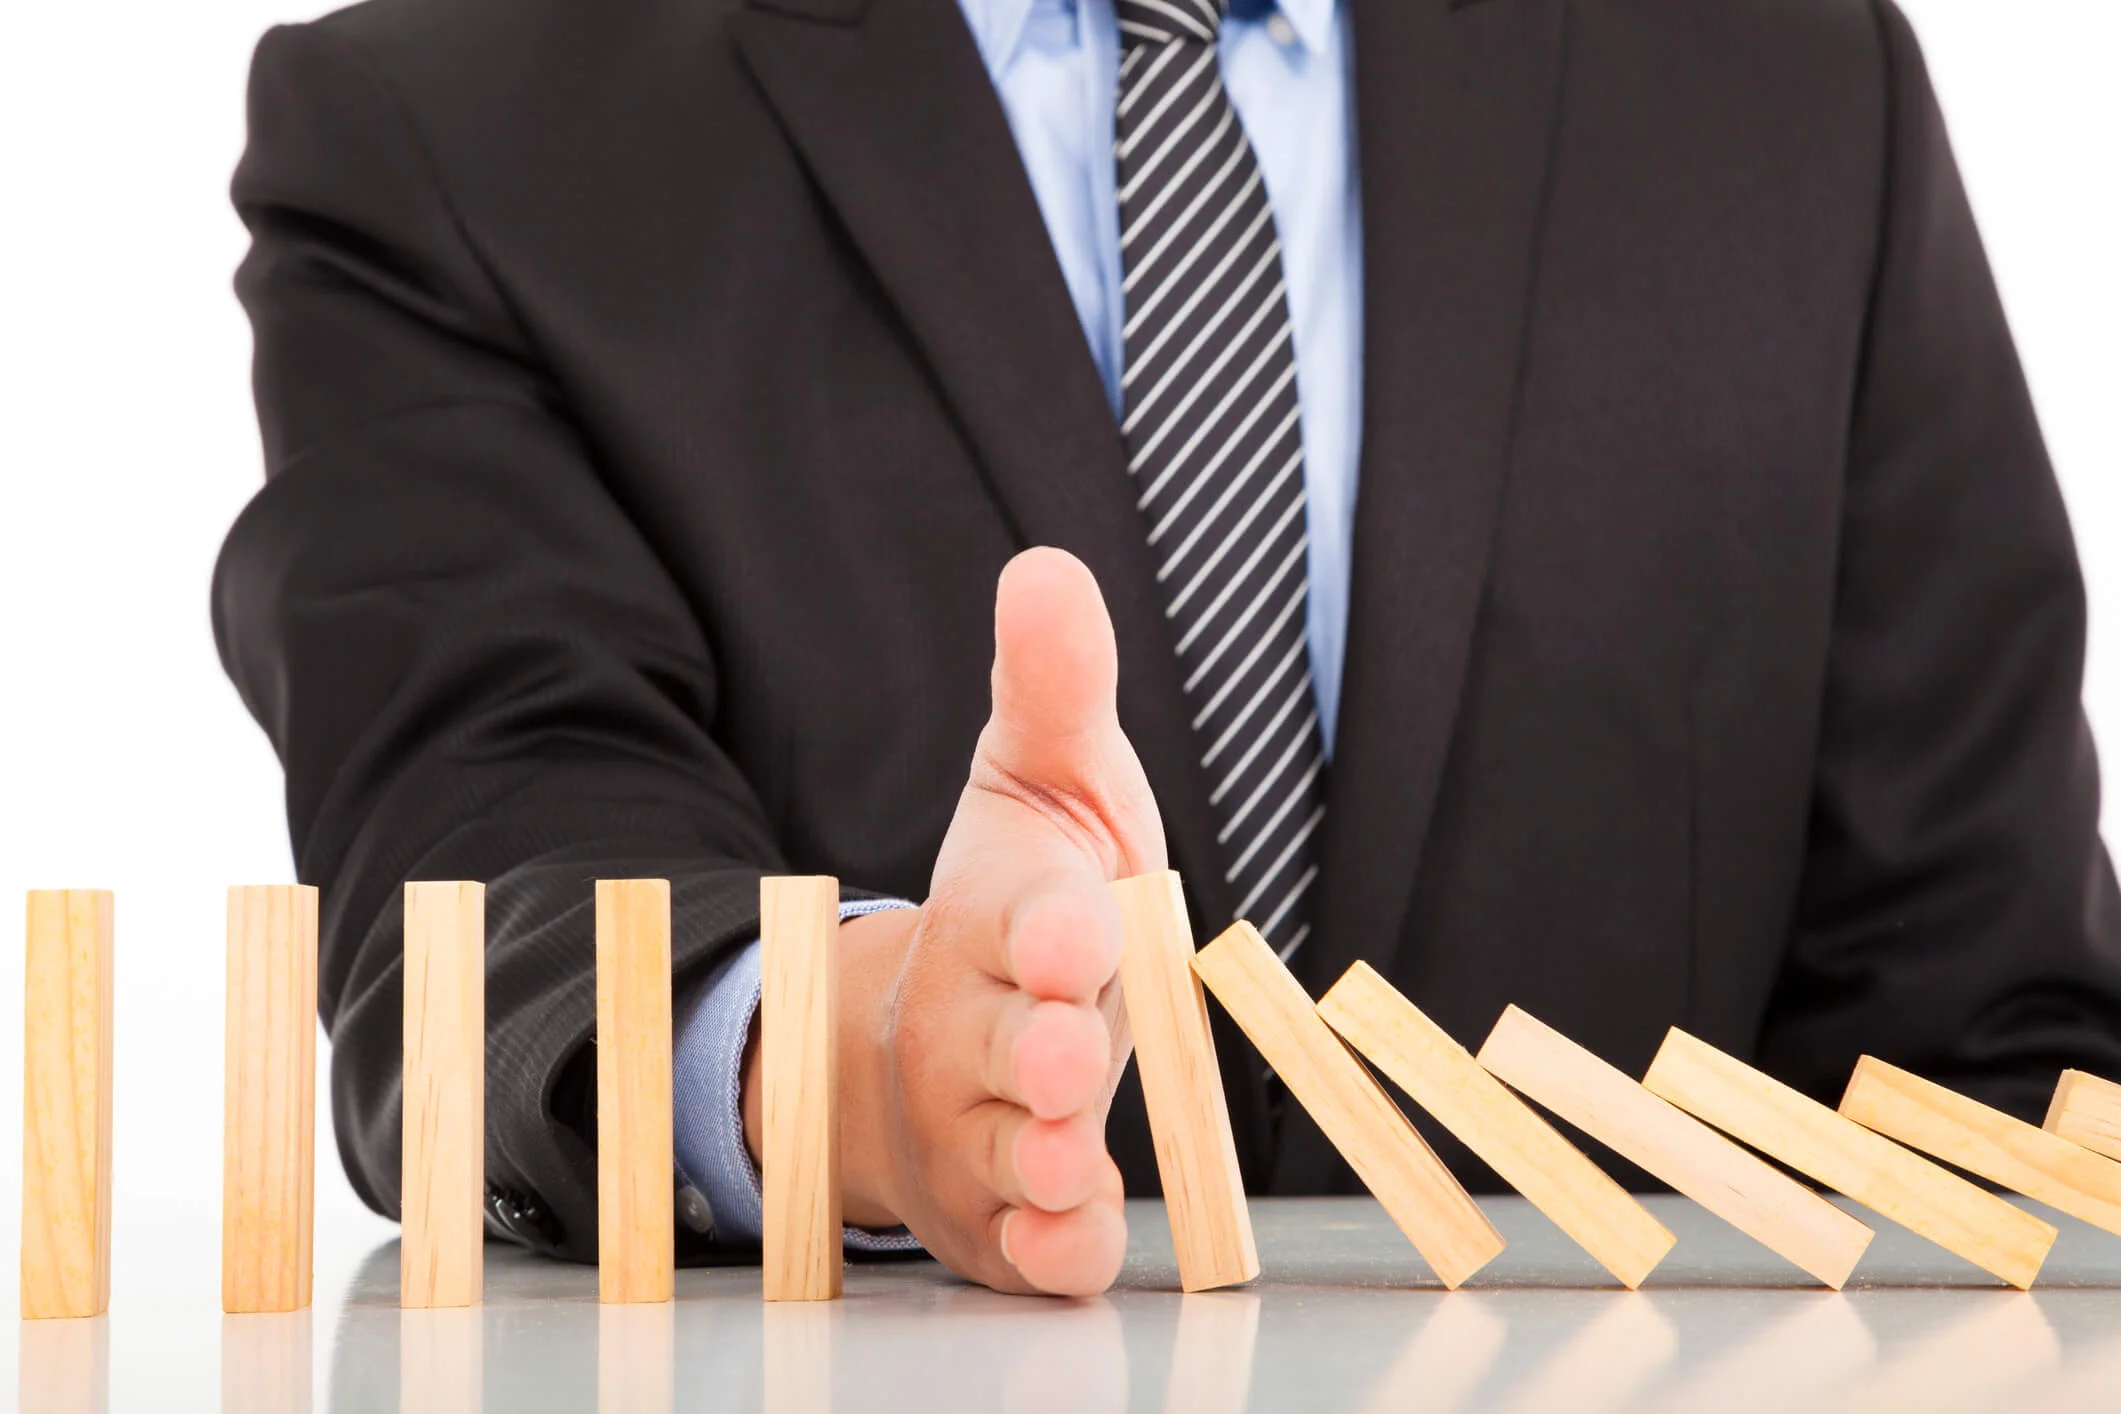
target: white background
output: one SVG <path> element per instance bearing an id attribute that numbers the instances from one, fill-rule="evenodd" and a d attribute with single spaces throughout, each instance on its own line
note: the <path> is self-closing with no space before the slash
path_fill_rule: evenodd
<path id="1" fill-rule="evenodd" d="M 207 579 L 221 536 L 262 475 L 247 383 L 248 331 L 228 287 L 245 240 L 224 195 L 242 140 L 242 95 L 250 47 L 266 24 L 315 12 L 246 0 L 25 4 L 0 24 L 0 653 L 0 937 L 18 938 L 13 910 L 27 887 L 101 886 L 117 889 L 115 1276 L 121 1312 L 129 1290 L 186 1291 L 206 1310 L 217 1300 L 224 885 L 290 878 L 276 761 L 219 670 L 207 623 Z M 2121 5 L 2112 0 L 1901 0 L 1924 40 L 2073 514 L 2093 598 L 2089 707 L 2101 741 L 2121 753 L 2121 313 Z M 0 948 L 0 1274 L 15 1264 L 21 972 L 16 942 Z M 336 1164 L 320 1083 L 319 1222 L 384 1240 L 392 1229 L 359 1207 Z M 171 1368 L 212 1369 L 213 1352 L 170 1349 Z M 0 1318 L 13 1316 L 13 1280 L 0 1278 Z M 113 1369 L 119 1408 L 134 1369 Z"/>

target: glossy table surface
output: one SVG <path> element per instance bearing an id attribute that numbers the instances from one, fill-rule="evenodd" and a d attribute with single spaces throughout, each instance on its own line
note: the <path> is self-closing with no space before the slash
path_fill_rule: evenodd
<path id="1" fill-rule="evenodd" d="M 1690 1202 L 1647 1200 L 1680 1241 L 1640 1294 L 1625 1293 L 1521 1199 L 1483 1201 L 1511 1246 L 1461 1292 L 1445 1293 L 1375 1204 L 1366 1199 L 1266 1200 L 1253 1207 L 1264 1272 L 1248 1289 L 1181 1297 L 1160 1204 L 1130 1204 L 1130 1260 L 1115 1290 L 1089 1303 L 1006 1297 L 963 1285 L 928 1261 L 853 1266 L 842 1302 L 765 1307 L 755 1267 L 680 1271 L 672 1305 L 600 1308 L 593 1270 L 545 1262 L 495 1243 L 487 1247 L 487 1303 L 464 1311 L 399 1312 L 396 1244 L 338 1244 L 320 1230 L 315 1308 L 288 1316 L 221 1317 L 211 1282 L 191 1282 L 201 1299 L 157 1305 L 137 1296 L 94 1322 L 20 1322 L 14 1390 L 25 1410 L 414 1411 L 906 1410 L 910 1411 L 1331 1410 L 2121 1410 L 2121 1239 L 2042 1210 L 2063 1232 L 2033 1293 L 2009 1291 L 1953 1256 L 1885 1223 L 1846 1293 L 1829 1293 Z"/>

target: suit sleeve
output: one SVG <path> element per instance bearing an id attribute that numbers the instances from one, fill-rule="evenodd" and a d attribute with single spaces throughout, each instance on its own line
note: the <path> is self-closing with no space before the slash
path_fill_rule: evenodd
<path id="1" fill-rule="evenodd" d="M 756 932 L 757 877 L 782 865 L 754 792 L 712 739 L 718 680 L 699 619 L 615 495 L 424 158 L 419 135 L 380 74 L 345 36 L 311 25 L 269 33 L 253 62 L 248 141 L 232 194 L 254 241 L 236 283 L 255 330 L 255 388 L 269 477 L 229 534 L 212 585 L 213 625 L 226 669 L 282 757 L 298 876 L 324 892 L 319 1005 L 332 1042 L 332 1107 L 343 1163 L 364 1201 L 393 1217 L 399 1209 L 402 881 L 428 878 L 488 881 L 488 1225 L 542 1250 L 581 1260 L 595 1257 L 593 879 L 655 875 L 672 880 L 674 969 L 689 980 Z"/>
<path id="2" fill-rule="evenodd" d="M 1859 1053 L 1875 1053 L 2036 1121 L 2064 1066 L 2121 1076 L 2121 920 L 2112 870 L 2099 834 L 2099 773 L 2080 699 L 2086 628 L 2086 599 L 2068 521 L 1914 34 L 1898 11 L 1881 2 L 1880 22 L 1889 79 L 1889 142 L 1879 252 L 1847 474 L 1833 640 L 1821 720 L 1809 847 L 1796 928 L 1762 1036 L 1763 1063 L 1832 1103 Z"/>

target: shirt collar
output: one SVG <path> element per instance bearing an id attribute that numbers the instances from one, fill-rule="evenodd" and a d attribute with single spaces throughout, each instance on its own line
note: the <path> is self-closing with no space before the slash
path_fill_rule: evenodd
<path id="1" fill-rule="evenodd" d="M 1058 3 L 1071 7 L 1085 0 L 959 0 L 990 77 L 998 77 L 1012 62 L 1033 9 L 1041 3 Z M 1306 52 L 1319 53 L 1328 43 L 1337 0 L 1251 0 L 1236 0 L 1232 8 L 1247 19 L 1258 21 L 1277 10 L 1287 20 Z"/>
<path id="2" fill-rule="evenodd" d="M 1261 20 L 1276 9 L 1286 19 L 1306 52 L 1315 54 L 1324 50 L 1328 43 L 1337 0 L 1275 0 L 1275 3 L 1247 6 L 1234 4 L 1233 9 L 1242 13 L 1251 9 Z"/>
<path id="3" fill-rule="evenodd" d="M 1041 0 L 958 0 L 990 78 L 998 81 L 1013 59 L 1033 8 Z"/>

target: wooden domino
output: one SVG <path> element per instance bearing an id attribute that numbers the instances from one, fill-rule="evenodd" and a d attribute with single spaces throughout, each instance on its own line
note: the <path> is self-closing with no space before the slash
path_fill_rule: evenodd
<path id="1" fill-rule="evenodd" d="M 484 886 L 476 882 L 412 882 L 404 890 L 403 1086 L 401 1164 L 401 1307 L 461 1307 L 481 1300 L 483 1266 L 485 966 Z"/>
<path id="2" fill-rule="evenodd" d="M 1447 1287 L 1455 1289 L 1502 1250 L 1505 1242 L 1476 1204 L 1439 1161 L 1383 1089 L 1322 1020 L 1307 993 L 1248 922 L 1239 921 L 1194 956 L 1193 969 L 1254 1044 L 1297 1102 L 1301 1103 Z"/>
<path id="3" fill-rule="evenodd" d="M 2044 1130 L 2112 1159 L 2121 1160 L 2121 1085 L 2079 1070 L 2066 1070 L 2060 1079 L 2044 1123 Z"/>
<path id="4" fill-rule="evenodd" d="M 1465 1049 L 1365 963 L 1358 960 L 1320 1002 L 1318 1012 L 1338 1034 L 1630 1289 L 1636 1288 L 1673 1247 L 1676 1238 L 1641 1205 L 1488 1072 Z"/>
<path id="5" fill-rule="evenodd" d="M 314 1187 L 314 1119 L 318 892 L 308 885 L 235 886 L 228 891 L 222 1283 L 224 1309 L 230 1313 L 281 1312 L 305 1308 L 311 1300 Z"/>
<path id="6" fill-rule="evenodd" d="M 1870 1229 L 1824 1198 L 1698 1122 L 1573 1041 L 1513 1005 L 1505 1011 L 1477 1055 L 1482 1066 L 1515 1089 L 1836 1290 L 1842 1288 L 1873 1235 Z"/>
<path id="7" fill-rule="evenodd" d="M 671 930 L 668 880 L 597 880 L 595 891 L 599 1296 L 604 1303 L 666 1302 L 674 1292 L 674 1183 L 671 1027 Z"/>
<path id="8" fill-rule="evenodd" d="M 1859 1060 L 1840 1105 L 1841 1114 L 1871 1130 L 2105 1230 L 2121 1235 L 2121 1163 L 1867 1055 Z"/>
<path id="9" fill-rule="evenodd" d="M 113 895 L 103 890 L 39 890 L 28 893 L 26 909 L 25 1034 L 20 1315 L 32 1319 L 101 1315 L 108 1307 L 111 1197 Z"/>
<path id="10" fill-rule="evenodd" d="M 1876 1211 L 2018 1287 L 2029 1287 L 2058 1233 L 2052 1226 L 1674 1027 L 1642 1082 L 1649 1090 L 1782 1163 Z"/>
<path id="11" fill-rule="evenodd" d="M 762 1277 L 767 1301 L 825 1301 L 841 1295 L 843 1270 L 838 1092 L 837 1001 L 838 881 L 830 876 L 763 878 L 760 883 L 761 976 L 759 1047 L 761 1085 Z"/>
<path id="12" fill-rule="evenodd" d="M 1121 982 L 1183 1290 L 1193 1293 L 1245 1282 L 1259 1275 L 1259 1261 L 1201 983 L 1191 968 L 1195 950 L 1179 875 L 1167 870 L 1112 883 L 1122 920 Z"/>

